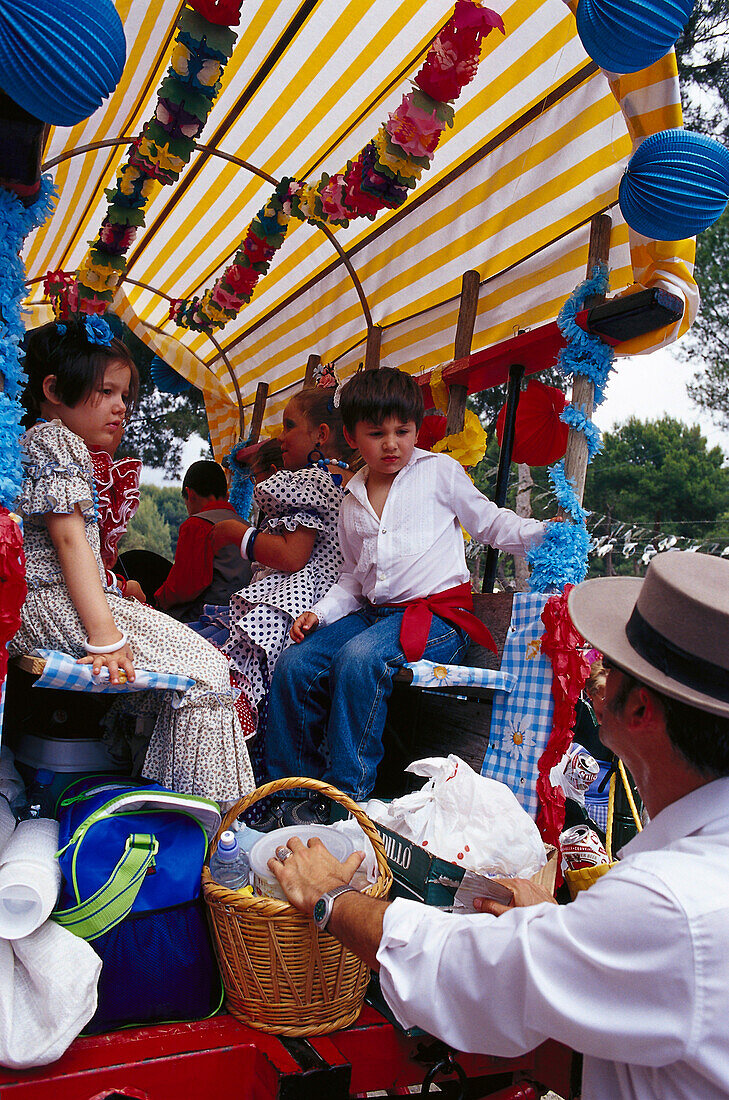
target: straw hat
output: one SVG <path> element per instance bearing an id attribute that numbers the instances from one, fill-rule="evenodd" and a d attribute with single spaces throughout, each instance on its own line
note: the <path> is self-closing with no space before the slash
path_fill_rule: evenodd
<path id="1" fill-rule="evenodd" d="M 569 611 L 576 628 L 612 662 L 652 688 L 698 709 L 729 717 L 729 562 L 708 555 L 673 551 L 654 556 L 644 578 L 614 577 L 586 581 L 574 588 L 569 595 Z"/>

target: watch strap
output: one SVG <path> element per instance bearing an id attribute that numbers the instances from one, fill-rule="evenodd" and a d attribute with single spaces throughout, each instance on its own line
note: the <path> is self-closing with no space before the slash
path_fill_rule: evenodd
<path id="1" fill-rule="evenodd" d="M 323 921 L 318 926 L 321 930 L 325 930 L 330 920 L 333 908 L 333 903 L 336 898 L 341 895 L 348 892 L 358 892 L 356 888 L 348 884 L 345 884 L 334 888 L 321 896 L 316 903 L 318 905 L 322 900 L 326 905 L 326 912 Z"/>

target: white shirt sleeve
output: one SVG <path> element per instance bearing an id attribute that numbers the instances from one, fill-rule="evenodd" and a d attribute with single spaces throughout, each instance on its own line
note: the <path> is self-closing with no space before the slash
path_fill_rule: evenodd
<path id="1" fill-rule="evenodd" d="M 358 557 L 358 550 L 352 538 L 347 532 L 343 517 L 346 504 L 346 500 L 339 512 L 338 531 L 340 549 L 343 559 L 343 564 L 337 582 L 315 604 L 311 609 L 317 615 L 320 625 L 328 625 L 358 609 L 364 601 L 361 584 L 354 572 Z"/>
<path id="2" fill-rule="evenodd" d="M 698 1040 L 701 1000 L 694 988 L 694 948 L 686 916 L 664 884 L 651 874 L 615 870 L 566 907 L 547 904 L 513 910 L 497 918 L 484 914 L 461 916 L 442 913 L 415 902 L 397 900 L 386 910 L 383 936 L 378 953 L 381 987 L 388 1004 L 405 1027 L 418 1026 L 460 1050 L 512 1057 L 530 1050 L 550 1037 L 595 1058 L 655 1067 L 681 1060 Z"/>
<path id="3" fill-rule="evenodd" d="M 534 519 L 517 516 L 515 512 L 506 508 L 500 508 L 477 489 L 460 464 L 453 460 L 451 467 L 450 501 L 462 526 L 474 538 L 507 553 L 524 555 L 528 549 L 540 543 L 544 536 L 545 526 L 543 522 Z"/>

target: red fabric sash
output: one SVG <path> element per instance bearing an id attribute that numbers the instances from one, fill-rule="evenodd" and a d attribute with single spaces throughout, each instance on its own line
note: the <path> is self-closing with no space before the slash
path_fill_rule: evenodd
<path id="1" fill-rule="evenodd" d="M 390 603 L 383 606 L 405 610 L 401 626 L 400 640 L 403 652 L 410 663 L 423 657 L 431 625 L 433 614 L 464 629 L 472 639 L 496 653 L 498 649 L 489 630 L 473 612 L 473 596 L 468 581 L 442 592 L 403 603 Z"/>

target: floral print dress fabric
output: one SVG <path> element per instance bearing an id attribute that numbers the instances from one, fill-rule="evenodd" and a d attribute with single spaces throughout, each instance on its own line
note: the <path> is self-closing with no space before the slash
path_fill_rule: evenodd
<path id="1" fill-rule="evenodd" d="M 153 671 L 183 673 L 195 679 L 195 685 L 173 704 L 173 693 L 153 692 L 120 698 L 119 707 L 133 713 L 156 712 L 156 718 L 142 771 L 144 775 L 176 791 L 206 796 L 219 801 L 234 801 L 253 788 L 253 780 L 247 751 L 233 703 L 227 660 L 215 648 L 184 625 L 132 599 L 124 599 L 108 589 L 101 555 L 95 490 L 90 455 L 83 441 L 57 420 L 32 427 L 22 439 L 24 478 L 15 508 L 23 516 L 28 592 L 22 611 L 22 624 L 9 646 L 12 656 L 39 648 L 57 649 L 78 657 L 85 656 L 85 631 L 68 591 L 43 515 L 48 513 L 71 514 L 78 505 L 85 519 L 87 539 L 97 563 L 100 578 L 116 625 L 127 634 L 136 666 Z"/>

